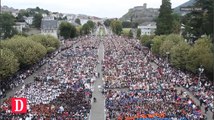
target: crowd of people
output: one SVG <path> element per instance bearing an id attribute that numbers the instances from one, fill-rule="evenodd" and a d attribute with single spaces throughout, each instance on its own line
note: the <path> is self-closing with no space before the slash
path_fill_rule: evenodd
<path id="1" fill-rule="evenodd" d="M 100 41 L 96 38 L 92 36 L 82 37 L 76 40 L 79 42 L 72 42 L 61 53 L 52 59 L 48 59 L 46 66 L 42 70 L 35 78 L 34 82 L 23 86 L 20 90 L 16 92 L 14 97 L 23 97 L 28 99 L 28 105 L 27 114 L 23 115 L 15 115 L 11 114 L 11 108 L 10 104 L 7 99 L 1 106 L 0 115 L 0 119 L 5 118 L 3 119 L 8 120 L 22 118 L 36 119 L 69 120 L 73 119 L 78 120 L 83 120 L 87 119 L 90 111 L 91 105 L 92 90 L 91 83 L 92 79 L 96 78 L 96 74 L 97 56 L 97 47 Z"/>
<path id="2" fill-rule="evenodd" d="M 180 70 L 177 70 L 163 59 L 154 57 L 148 49 L 142 46 L 138 40 L 125 38 L 119 36 L 110 35 L 102 37 L 104 48 L 103 72 L 104 88 L 106 115 L 106 120 L 130 120 L 137 119 L 142 120 L 147 119 L 184 120 L 205 120 L 206 116 L 199 106 L 205 105 L 205 113 L 209 110 L 213 111 L 214 92 L 213 83 L 203 78 L 201 80 L 196 76 L 190 73 L 185 73 Z M 100 43 L 100 38 L 93 36 L 85 36 L 83 37 L 75 38 L 75 41 L 62 41 L 61 51 L 57 51 L 54 55 L 54 57 L 42 60 L 40 66 L 45 65 L 39 74 L 34 78 L 34 82 L 23 86 L 20 90 L 16 92 L 14 97 L 22 97 L 27 98 L 28 101 L 27 114 L 12 114 L 11 112 L 10 99 L 6 99 L 0 107 L 0 120 L 32 119 L 33 120 L 43 119 L 52 120 L 87 120 L 90 113 L 93 88 L 92 86 L 94 82 L 99 75 L 95 68 L 99 64 L 98 59 L 98 47 Z M 1 87 L 0 96 L 4 93 L 6 89 L 11 89 L 20 84 L 24 83 L 24 79 L 30 75 L 40 67 L 38 66 L 33 69 L 17 75 L 18 79 L 11 78 L 12 83 L 8 83 L 1 86 L 10 86 L 8 87 Z M 195 97 L 199 99 L 201 104 L 197 105 L 194 101 L 185 91 L 176 89 L 181 86 L 191 92 Z"/>
<path id="3" fill-rule="evenodd" d="M 143 47 L 140 47 L 140 43 L 134 39 L 127 39 L 122 37 L 114 36 L 109 37 L 106 37 L 104 41 L 105 53 L 104 66 L 103 64 L 104 72 L 104 86 L 107 90 L 106 97 L 106 103 L 105 105 L 107 109 L 106 115 L 108 120 L 117 119 L 151 118 L 160 117 L 158 118 L 175 119 L 179 119 L 183 120 L 190 119 L 205 119 L 205 116 L 201 110 L 192 99 L 188 96 L 186 92 L 176 90 L 176 87 L 183 85 L 182 83 L 186 80 L 182 79 L 182 77 L 178 77 L 178 75 L 187 76 L 180 71 L 176 71 L 173 67 L 169 67 L 168 63 L 167 63 L 160 59 L 155 59 L 149 51 L 145 51 Z M 210 91 L 208 99 L 213 102 L 213 92 Z"/>

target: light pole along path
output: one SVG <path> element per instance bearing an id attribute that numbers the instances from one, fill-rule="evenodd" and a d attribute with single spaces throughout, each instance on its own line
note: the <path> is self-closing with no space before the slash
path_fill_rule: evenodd
<path id="1" fill-rule="evenodd" d="M 101 60 L 102 62 L 104 58 L 104 47 L 103 42 L 101 37 L 100 39 L 101 41 L 98 48 L 98 58 L 99 64 L 97 64 L 97 68 L 96 66 L 97 71 L 100 75 L 100 77 L 98 77 L 94 83 L 93 88 L 94 88 L 93 95 L 92 99 L 91 108 L 89 119 L 90 120 L 105 120 L 105 99 L 102 93 L 101 94 L 101 90 L 97 87 L 99 86 L 103 86 L 103 80 L 102 82 L 103 75 L 102 68 L 102 64 Z M 97 99 L 95 103 L 93 100 L 94 96 Z M 103 31 L 98 33 L 102 34 L 99 36 L 103 37 L 102 36 Z M 97 37 L 99 37 L 98 35 Z"/>

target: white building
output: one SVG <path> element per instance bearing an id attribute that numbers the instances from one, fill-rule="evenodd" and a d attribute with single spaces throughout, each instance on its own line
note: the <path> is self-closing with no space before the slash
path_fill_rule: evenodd
<path id="1" fill-rule="evenodd" d="M 25 22 L 30 25 L 32 25 L 33 21 L 33 17 L 25 17 Z"/>
<path id="2" fill-rule="evenodd" d="M 46 35 L 51 35 L 57 38 L 58 38 L 57 32 L 58 28 L 58 22 L 55 20 L 42 20 L 41 27 L 41 34 Z"/>
<path id="3" fill-rule="evenodd" d="M 154 35 L 155 33 L 155 31 L 157 27 L 156 28 L 156 23 L 155 22 L 151 22 L 149 23 L 144 23 L 138 26 L 139 29 L 141 29 L 141 35 Z"/>
<path id="4" fill-rule="evenodd" d="M 23 28 L 26 28 L 27 26 L 25 22 L 16 22 L 14 26 L 13 26 L 18 32 L 22 33 L 23 32 Z"/>

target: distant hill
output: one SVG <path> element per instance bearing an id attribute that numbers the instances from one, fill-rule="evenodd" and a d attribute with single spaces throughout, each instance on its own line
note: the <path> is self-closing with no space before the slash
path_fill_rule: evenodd
<path id="1" fill-rule="evenodd" d="M 175 11 L 173 12 L 181 15 L 186 13 L 187 12 L 181 11 L 180 12 L 180 8 L 183 7 L 188 7 L 193 6 L 196 2 L 198 0 L 189 0 L 189 1 L 182 4 L 175 8 L 174 9 L 173 11 Z"/>
<path id="2" fill-rule="evenodd" d="M 151 8 L 147 8 L 146 2 L 143 6 L 137 6 L 131 9 L 129 9 L 128 13 L 127 13 L 120 18 L 120 20 L 125 21 L 131 21 L 131 18 L 133 22 L 138 22 L 140 24 L 144 22 L 151 22 L 155 20 L 155 18 L 157 18 L 159 14 L 159 9 Z"/>

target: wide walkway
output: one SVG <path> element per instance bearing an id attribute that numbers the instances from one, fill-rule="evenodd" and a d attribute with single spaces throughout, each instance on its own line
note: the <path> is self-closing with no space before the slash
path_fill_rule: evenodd
<path id="1" fill-rule="evenodd" d="M 92 101 L 92 105 L 90 115 L 89 120 L 105 120 L 105 99 L 101 92 L 101 89 L 98 88 L 98 86 L 103 86 L 103 82 L 102 80 L 103 76 L 102 69 L 102 64 L 101 60 L 102 62 L 104 58 L 104 47 L 103 42 L 101 42 L 98 49 L 98 58 L 99 64 L 97 66 L 97 71 L 100 75 L 100 77 L 98 77 L 98 78 L 95 82 L 93 87 L 94 91 L 93 90 L 93 95 L 92 99 L 94 96 L 97 100 L 96 102 Z"/>

